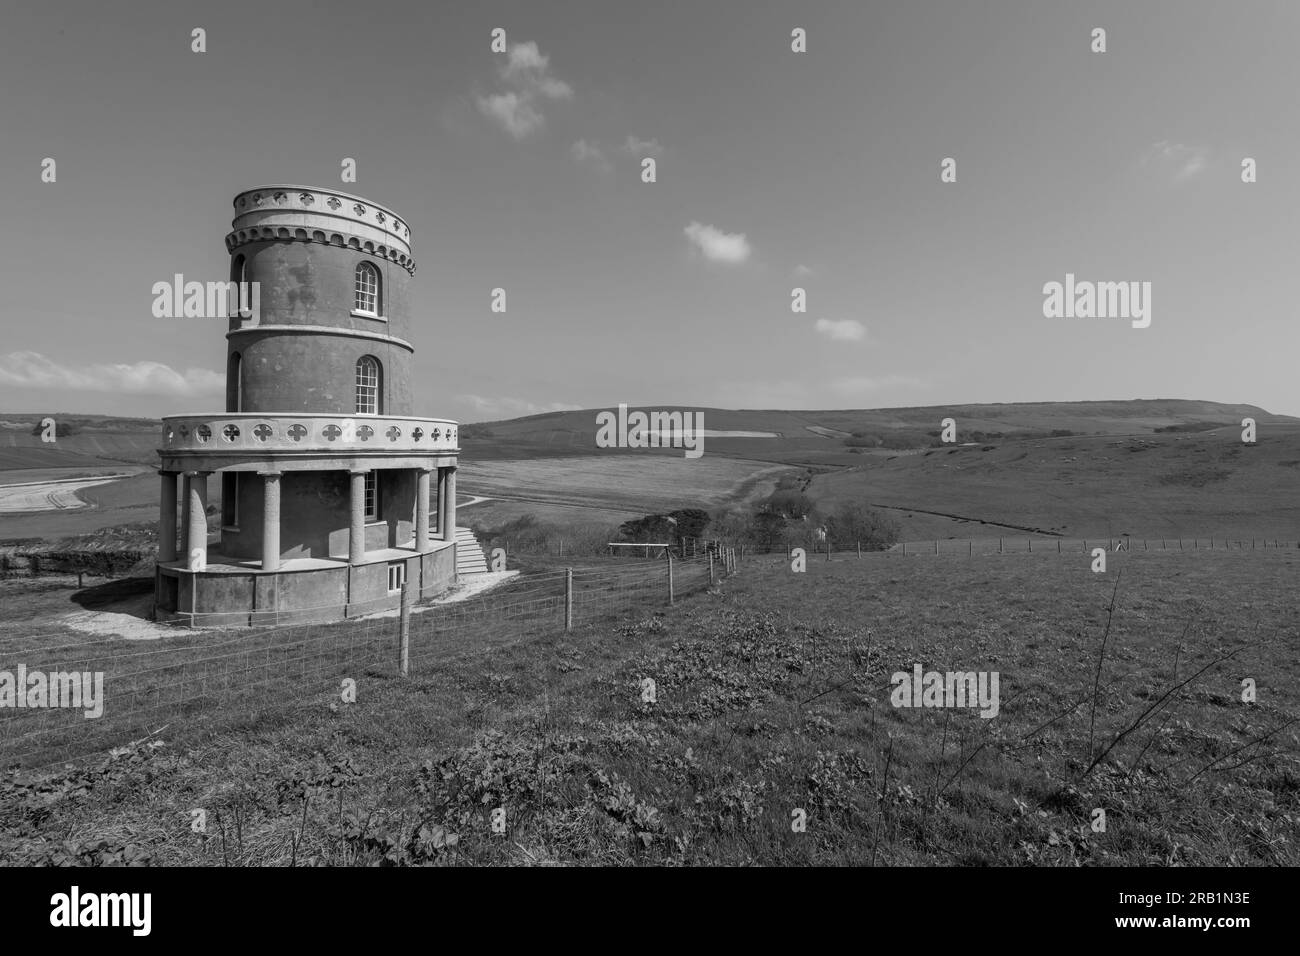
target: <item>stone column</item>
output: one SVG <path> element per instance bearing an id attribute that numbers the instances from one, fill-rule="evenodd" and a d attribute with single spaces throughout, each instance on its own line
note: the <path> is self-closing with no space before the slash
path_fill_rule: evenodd
<path id="1" fill-rule="evenodd" d="M 420 552 L 428 551 L 430 535 L 429 531 L 430 491 L 430 469 L 418 469 L 416 491 L 415 514 L 416 519 L 415 536 L 415 551 Z"/>
<path id="2" fill-rule="evenodd" d="M 445 504 L 444 508 L 447 521 L 442 540 L 454 542 L 456 535 L 456 466 L 450 466 L 447 471 L 444 494 Z"/>
<path id="3" fill-rule="evenodd" d="M 186 536 L 186 566 L 193 571 L 203 570 L 206 566 L 207 533 L 206 504 L 206 493 L 208 472 L 188 472 L 186 476 L 187 495 L 186 500 L 187 509 Z"/>
<path id="4" fill-rule="evenodd" d="M 350 503 L 351 507 L 349 550 L 349 564 L 356 565 L 363 563 L 365 558 L 365 531 L 364 508 L 366 471 L 351 471 Z"/>
<path id="5" fill-rule="evenodd" d="M 160 496 L 160 521 L 158 551 L 158 561 L 162 563 L 174 561 L 176 557 L 177 533 L 177 473 L 159 470 L 161 483 Z"/>
<path id="6" fill-rule="evenodd" d="M 261 565 L 262 571 L 274 571 L 280 568 L 280 473 L 259 473 L 263 480 L 262 560 Z"/>
<path id="7" fill-rule="evenodd" d="M 181 492 L 181 537 L 180 545 L 182 549 L 186 548 L 190 523 L 191 505 L 191 473 L 182 473 Z M 180 558 L 185 558 L 188 564 L 187 555 L 181 554 Z"/>
<path id="8" fill-rule="evenodd" d="M 440 540 L 445 526 L 445 469 L 439 466 L 436 470 L 436 498 L 437 532 Z"/>

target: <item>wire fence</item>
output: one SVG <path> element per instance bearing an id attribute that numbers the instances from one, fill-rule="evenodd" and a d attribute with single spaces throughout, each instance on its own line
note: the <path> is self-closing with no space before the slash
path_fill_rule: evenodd
<path id="1" fill-rule="evenodd" d="M 1125 535 L 1108 538 L 1085 538 L 1014 536 L 918 540 L 904 541 L 882 549 L 865 546 L 859 542 L 837 543 L 828 540 L 814 543 L 804 548 L 805 556 L 838 557 L 875 553 L 984 555 L 1004 553 L 1089 553 L 1097 547 L 1109 552 L 1138 551 L 1249 550 L 1300 549 L 1300 541 L 1269 538 L 1240 539 L 1236 538 L 1140 538 Z M 793 556 L 794 546 L 785 549 L 787 557 Z M 756 549 L 761 553 L 771 553 L 771 549 Z"/>
<path id="2" fill-rule="evenodd" d="M 1294 549 L 1300 546 L 1300 542 L 1279 539 L 1197 538 L 1141 538 L 1125 535 L 1105 538 L 1080 538 L 1017 536 L 1013 537 L 990 537 L 901 542 L 889 550 L 909 554 L 985 554 L 1030 552 L 1089 553 L 1098 547 L 1110 552 L 1139 551 L 1247 550 L 1272 549 Z"/>
<path id="3" fill-rule="evenodd" d="M 320 701 L 323 693 L 341 701 L 345 680 L 397 679 L 457 655 L 510 644 L 574 627 L 617 623 L 631 611 L 663 606 L 706 589 L 735 571 L 740 555 L 729 548 L 717 555 L 642 561 L 620 560 L 603 566 L 575 567 L 521 575 L 484 594 L 451 603 L 412 606 L 408 590 L 401 609 L 345 621 L 273 627 L 195 629 L 157 624 L 149 639 L 103 638 L 36 640 L 11 631 L 0 634 L 0 766 L 38 768 L 156 737 L 173 743 L 256 722 L 272 714 Z"/>

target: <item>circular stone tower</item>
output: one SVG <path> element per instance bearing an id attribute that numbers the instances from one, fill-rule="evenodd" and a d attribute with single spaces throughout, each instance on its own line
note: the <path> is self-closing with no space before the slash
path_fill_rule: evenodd
<path id="1" fill-rule="evenodd" d="M 456 580 L 455 473 L 458 458 L 457 423 L 413 416 L 410 295 L 415 270 L 409 226 L 397 213 L 363 198 L 328 189 L 274 184 L 242 192 L 234 199 L 235 217 L 225 241 L 230 258 L 229 318 L 225 412 L 164 418 L 160 534 L 156 603 L 158 618 L 177 618 L 192 624 L 262 623 L 347 616 L 395 606 L 405 585 L 424 598 Z M 210 550 L 206 513 L 212 473 L 220 476 L 220 542 Z M 436 528 L 430 510 L 431 480 L 436 473 Z M 176 494 L 180 483 L 182 518 L 177 521 Z"/>

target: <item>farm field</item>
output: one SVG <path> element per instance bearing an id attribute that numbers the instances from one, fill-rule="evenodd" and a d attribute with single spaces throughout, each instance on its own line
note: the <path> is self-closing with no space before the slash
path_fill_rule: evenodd
<path id="1" fill-rule="evenodd" d="M 903 525 L 903 537 L 915 539 L 976 536 L 999 532 L 982 524 L 1075 536 L 1132 534 L 1141 537 L 1223 537 L 1300 539 L 1300 427 L 1286 423 L 1261 428 L 1256 445 L 1243 445 L 1239 426 L 1192 434 L 1156 434 L 1130 438 L 1074 437 L 933 449 L 816 476 L 807 493 L 824 508 L 849 500 L 866 500 L 885 509 Z"/>
<path id="2" fill-rule="evenodd" d="M 191 746 L 145 748 L 72 772 L 57 771 L 38 789 L 20 778 L 0 790 L 0 860 L 40 862 L 98 843 L 157 864 L 361 864 L 377 862 L 461 864 L 1266 865 L 1300 864 L 1294 821 L 1300 812 L 1300 632 L 1292 599 L 1300 551 L 1113 555 L 1108 574 L 1091 574 L 1084 560 L 1050 554 L 838 557 L 795 575 L 781 558 L 750 558 L 715 591 L 615 620 L 536 628 L 518 639 L 426 660 L 409 678 L 362 674 L 357 704 L 330 709 L 334 694 Z M 891 674 L 923 669 L 999 672 L 999 714 L 986 721 L 973 710 L 894 707 Z M 177 826 L 195 806 L 222 814 L 221 838 Z M 506 810 L 507 839 L 493 836 L 488 816 L 496 806 Z M 1258 687 L 1255 703 L 1241 701 L 1244 677 Z M 656 682 L 655 701 L 642 699 L 647 676 Z M 1104 832 L 1092 829 L 1098 808 L 1107 814 Z M 804 832 L 790 826 L 798 810 L 807 818 Z M 130 798 L 147 781 L 149 801 Z"/>
<path id="3" fill-rule="evenodd" d="M 160 439 L 160 423 L 137 419 L 89 418 L 84 416 L 56 415 L 56 421 L 74 425 L 77 433 L 58 437 L 56 441 L 47 443 L 30 431 L 44 416 L 37 415 L 19 416 L 1 413 L 4 419 L 0 424 L 0 471 L 16 469 L 75 467 L 93 467 L 112 472 L 114 463 L 128 462 L 140 465 L 156 464 L 156 452 Z"/>
<path id="4" fill-rule="evenodd" d="M 29 483 L 13 484 L 0 484 L 0 514 L 14 514 L 48 510 L 68 510 L 88 507 L 88 503 L 78 496 L 78 492 L 87 488 L 118 480 L 125 476 L 119 474 L 76 478 L 65 478 Z"/>
<path id="5" fill-rule="evenodd" d="M 874 409 L 830 410 L 742 410 L 661 406 L 658 411 L 702 411 L 705 430 L 776 433 L 780 438 L 709 438 L 704 441 L 705 455 L 831 467 L 858 465 L 878 450 L 870 448 L 851 450 L 842 440 L 856 430 L 887 436 L 891 433 L 921 434 L 938 429 L 942 418 L 953 417 L 963 432 L 1011 433 L 1029 431 L 1067 430 L 1088 435 L 1151 435 L 1156 427 L 1238 425 L 1243 417 L 1254 417 L 1259 424 L 1300 424 L 1286 416 L 1275 416 L 1255 406 L 1184 400 L 1117 401 L 960 405 Z M 523 458 L 612 454 L 595 446 L 595 409 L 546 413 L 505 421 L 472 425 L 463 442 L 467 459 Z M 647 449 L 646 456 L 682 454 L 673 450 Z"/>
<path id="6" fill-rule="evenodd" d="M 621 523 L 629 517 L 687 507 L 709 508 L 743 501 L 769 490 L 776 477 L 790 469 L 784 467 L 736 459 L 705 456 L 696 460 L 658 455 L 624 454 L 619 455 L 540 459 L 521 461 L 500 460 L 480 463 L 466 458 L 458 470 L 458 492 L 495 499 L 472 506 L 465 514 L 477 521 L 497 521 L 500 516 L 530 513 L 543 517 L 572 517 L 577 509 L 584 509 L 586 521 L 608 516 Z"/>
<path id="7" fill-rule="evenodd" d="M 4 514 L 0 519 L 0 540 L 27 538 L 54 539 L 89 533 L 116 526 L 158 520 L 158 478 L 156 472 L 120 467 L 114 471 L 135 471 L 131 477 L 79 489 L 76 494 L 88 506 L 74 509 L 60 509 L 24 514 Z"/>

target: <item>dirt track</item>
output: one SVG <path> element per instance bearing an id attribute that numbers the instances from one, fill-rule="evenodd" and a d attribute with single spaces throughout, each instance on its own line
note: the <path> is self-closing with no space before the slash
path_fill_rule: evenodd
<path id="1" fill-rule="evenodd" d="M 0 514 L 14 514 L 85 508 L 89 506 L 77 493 L 80 489 L 119 480 L 129 476 L 122 474 L 88 478 L 9 485 L 0 485 Z"/>

